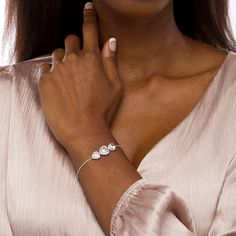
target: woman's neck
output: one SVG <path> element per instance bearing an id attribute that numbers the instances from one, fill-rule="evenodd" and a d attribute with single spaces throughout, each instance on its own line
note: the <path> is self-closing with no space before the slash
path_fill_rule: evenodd
<path id="1" fill-rule="evenodd" d="M 149 76 L 155 72 L 162 75 L 171 74 L 171 66 L 175 64 L 183 55 L 189 53 L 190 49 L 190 46 L 186 37 L 178 29 L 175 22 L 173 12 L 172 1 L 157 15 L 148 17 L 125 16 L 113 11 L 106 5 L 95 4 L 95 8 L 98 16 L 99 32 L 99 37 L 101 48 L 109 37 L 113 36 L 118 39 L 117 60 L 120 75 L 125 87 L 129 87 L 138 86 L 139 82 L 141 85 Z"/>

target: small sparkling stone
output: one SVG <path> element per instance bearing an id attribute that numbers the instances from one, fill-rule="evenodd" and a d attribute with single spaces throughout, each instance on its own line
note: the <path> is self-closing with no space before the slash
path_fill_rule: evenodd
<path id="1" fill-rule="evenodd" d="M 99 152 L 101 155 L 105 155 L 109 154 L 110 150 L 104 145 L 105 146 L 100 147 Z"/>
<path id="2" fill-rule="evenodd" d="M 92 159 L 96 159 L 95 160 L 100 158 L 100 153 L 98 151 L 94 151 L 92 154 Z"/>
<path id="3" fill-rule="evenodd" d="M 108 145 L 108 149 L 112 151 L 116 150 L 116 148 L 115 144 L 111 143 Z"/>

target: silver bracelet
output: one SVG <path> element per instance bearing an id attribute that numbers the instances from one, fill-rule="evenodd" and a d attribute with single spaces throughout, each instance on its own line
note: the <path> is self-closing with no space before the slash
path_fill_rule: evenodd
<path id="1" fill-rule="evenodd" d="M 111 151 L 115 151 L 116 149 L 116 147 L 120 147 L 120 145 L 112 143 L 109 143 L 111 144 L 107 144 L 109 145 L 107 146 L 104 145 L 99 148 L 99 151 L 94 151 L 89 159 L 84 162 L 83 163 L 78 169 L 76 173 L 77 179 L 79 175 L 79 173 L 84 165 L 91 160 L 97 160 L 101 158 L 101 156 L 107 156 L 110 152 Z"/>

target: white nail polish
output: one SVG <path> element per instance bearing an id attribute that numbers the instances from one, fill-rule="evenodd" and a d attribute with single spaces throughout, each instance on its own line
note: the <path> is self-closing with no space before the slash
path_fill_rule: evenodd
<path id="1" fill-rule="evenodd" d="M 111 51 L 116 52 L 117 42 L 116 38 L 112 37 L 109 39 L 109 47 Z"/>
<path id="2" fill-rule="evenodd" d="M 87 2 L 84 7 L 86 8 L 84 9 L 93 9 L 93 3 L 91 2 Z"/>

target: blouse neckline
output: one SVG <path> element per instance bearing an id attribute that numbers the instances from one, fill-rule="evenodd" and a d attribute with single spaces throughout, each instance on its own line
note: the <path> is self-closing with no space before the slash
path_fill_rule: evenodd
<path id="1" fill-rule="evenodd" d="M 204 103 L 207 99 L 207 98 L 211 93 L 211 92 L 217 83 L 219 78 L 220 78 L 221 73 L 226 65 L 231 55 L 232 51 L 228 51 L 228 52 L 221 65 L 210 83 L 200 99 L 197 103 L 182 121 L 181 121 L 168 133 L 160 140 L 152 146 L 150 150 L 149 150 L 141 161 L 136 169 L 139 173 L 141 168 L 144 164 L 144 162 L 151 157 L 151 153 L 152 153 L 158 149 L 161 145 L 166 142 L 167 143 L 171 136 L 176 132 L 191 118 Z"/>
<path id="2" fill-rule="evenodd" d="M 221 77 L 220 75 L 227 63 L 230 57 L 233 52 L 229 50 L 224 60 L 216 73 L 214 77 L 205 91 L 200 99 L 197 103 L 182 121 L 181 121 L 168 133 L 160 140 L 152 146 L 141 161 L 136 169 L 139 173 L 141 168 L 144 164 L 144 162 L 151 157 L 151 155 L 154 151 L 156 152 L 158 148 L 166 142 L 166 144 L 171 137 L 174 133 L 175 133 L 195 114 L 204 103 L 207 99 L 207 98 L 211 93 L 211 92 L 217 83 L 219 78 Z M 51 61 L 52 60 L 52 56 L 51 54 L 47 54 L 30 60 L 47 60 Z"/>

